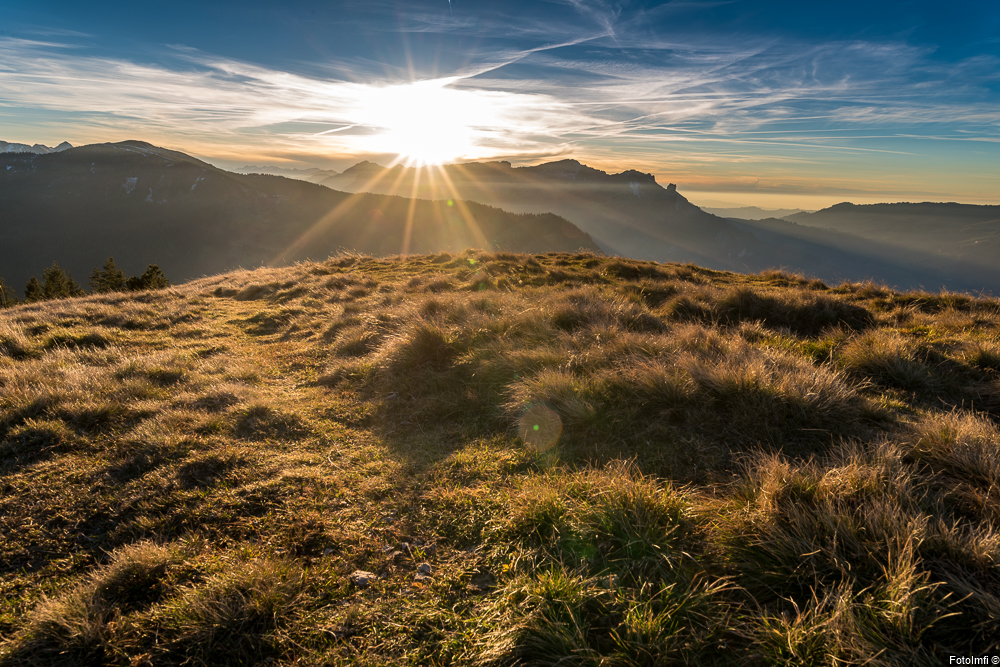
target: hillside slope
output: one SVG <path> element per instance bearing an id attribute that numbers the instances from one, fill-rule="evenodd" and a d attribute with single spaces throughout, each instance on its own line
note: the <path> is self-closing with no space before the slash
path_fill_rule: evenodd
<path id="1" fill-rule="evenodd" d="M 236 268 L 289 263 L 346 249 L 378 254 L 453 251 L 471 246 L 526 252 L 600 250 L 592 240 L 571 223 L 554 215 L 516 215 L 475 203 L 415 200 L 375 195 L 356 196 L 300 181 L 274 176 L 236 174 L 222 170 L 185 154 L 133 141 L 73 148 L 51 155 L 20 154 L 0 155 L 0 207 L 3 211 L 4 243 L 0 245 L 0 276 L 18 289 L 54 261 L 83 283 L 93 268 L 112 255 L 126 272 L 137 275 L 150 263 L 157 263 L 174 282 Z"/>
<path id="2" fill-rule="evenodd" d="M 897 264 L 918 267 L 946 276 L 960 277 L 966 283 L 977 283 L 995 293 L 1000 293 L 1000 264 L 996 261 L 1000 254 L 1000 207 L 951 203 L 900 203 L 859 205 L 844 203 L 812 213 L 798 213 L 784 218 L 802 226 L 835 230 L 859 236 L 881 244 L 891 252 L 886 258 Z"/>
<path id="3" fill-rule="evenodd" d="M 563 253 L 534 255 L 471 251 L 400 258 L 339 255 L 322 262 L 218 275 L 153 293 L 104 295 L 26 305 L 0 312 L 0 665 L 117 665 L 376 664 L 522 665 L 567 663 L 634 665 L 945 664 L 949 656 L 997 653 L 1000 604 L 1000 302 L 947 294 L 899 293 L 864 284 L 827 285 L 776 272 L 747 276 L 696 268 Z"/>
<path id="4" fill-rule="evenodd" d="M 785 267 L 808 267 L 808 273 L 833 283 L 871 280 L 884 284 L 912 289 L 944 289 L 975 294 L 1000 294 L 1000 272 L 982 272 L 973 267 L 942 266 L 931 253 L 904 249 L 891 239 L 875 239 L 833 228 L 810 226 L 781 219 L 772 218 L 760 220 L 731 220 L 733 224 L 752 233 L 781 256 Z"/>

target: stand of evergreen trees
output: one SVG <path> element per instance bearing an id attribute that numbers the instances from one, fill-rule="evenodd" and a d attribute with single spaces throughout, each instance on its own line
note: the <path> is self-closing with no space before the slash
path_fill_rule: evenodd
<path id="1" fill-rule="evenodd" d="M 168 287 L 170 283 L 157 265 L 148 265 L 144 273 L 139 276 L 126 277 L 125 273 L 116 266 L 113 257 L 109 257 L 102 268 L 95 268 L 90 275 L 89 283 L 93 293 L 98 293 L 128 291 L 141 291 Z"/>
<path id="2" fill-rule="evenodd" d="M 128 277 L 115 263 L 113 257 L 109 257 L 103 267 L 95 267 L 90 276 L 89 283 L 92 293 L 139 291 L 158 289 L 167 287 L 171 284 L 157 264 L 150 264 L 141 275 Z M 40 301 L 81 296 L 88 293 L 71 276 L 55 263 L 43 272 L 40 279 L 33 277 L 27 283 L 24 290 L 24 303 L 30 303 Z M 16 293 L 0 277 L 0 308 L 6 308 L 19 303 Z"/>

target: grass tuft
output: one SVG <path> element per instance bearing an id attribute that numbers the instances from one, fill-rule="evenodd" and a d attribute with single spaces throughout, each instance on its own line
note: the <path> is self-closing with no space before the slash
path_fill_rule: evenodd
<path id="1" fill-rule="evenodd" d="M 286 626 L 295 620 L 295 612 L 306 585 L 306 574 L 292 562 L 269 559 L 256 559 L 246 563 L 239 563 L 227 571 L 211 576 L 198 586 L 191 586 L 182 591 L 159 611 L 162 634 L 161 641 L 167 651 L 184 653 L 190 662 L 206 665 L 225 664 L 232 665 L 261 663 L 268 658 L 272 661 L 282 655 Z"/>
<path id="2" fill-rule="evenodd" d="M 297 414 L 284 411 L 265 404 L 257 403 L 250 405 L 242 411 L 236 423 L 235 432 L 239 437 L 251 440 L 262 440 L 272 438 L 282 440 L 291 440 L 301 438 L 310 431 L 302 419 Z"/>

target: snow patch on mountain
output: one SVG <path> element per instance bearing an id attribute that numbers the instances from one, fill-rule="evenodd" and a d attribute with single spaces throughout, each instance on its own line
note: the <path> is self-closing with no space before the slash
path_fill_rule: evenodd
<path id="1" fill-rule="evenodd" d="M 53 148 L 48 147 L 41 144 L 30 145 L 26 144 L 0 141 L 0 153 L 25 153 L 44 154 L 57 153 L 72 148 L 72 145 L 65 141 Z"/>

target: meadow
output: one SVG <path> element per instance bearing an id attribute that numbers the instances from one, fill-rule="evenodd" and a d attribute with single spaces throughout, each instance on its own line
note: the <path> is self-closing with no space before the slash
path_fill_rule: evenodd
<path id="1" fill-rule="evenodd" d="M 383 258 L 344 253 L 324 261 L 216 275 L 159 291 L 109 294 L 27 304 L 0 311 L 0 665 L 663 665 L 943 665 L 951 656 L 1000 655 L 1000 300 L 949 293 L 899 292 L 871 283 L 826 284 L 776 270 L 750 275 L 576 253 L 520 254 L 473 251 Z"/>

